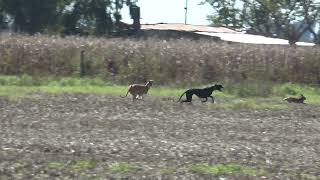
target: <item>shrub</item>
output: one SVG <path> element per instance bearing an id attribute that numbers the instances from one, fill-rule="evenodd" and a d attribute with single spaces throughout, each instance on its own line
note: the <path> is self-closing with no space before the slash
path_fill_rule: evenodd
<path id="1" fill-rule="evenodd" d="M 165 41 L 157 39 L 121 39 L 66 37 L 66 38 L 42 36 L 30 36 L 16 35 L 2 38 L 0 42 L 0 74 L 13 75 L 21 75 L 26 74 L 34 76 L 70 76 L 79 75 L 80 52 L 85 49 L 85 69 L 88 77 L 101 77 L 115 83 L 124 84 L 145 81 L 152 78 L 159 84 L 189 86 L 199 84 L 211 84 L 215 82 L 235 82 L 240 83 L 248 81 L 308 83 L 320 84 L 320 49 L 316 47 L 298 47 L 294 48 L 289 46 L 267 45 L 229 44 L 221 42 L 217 42 L 200 40 L 196 41 L 184 39 L 169 41 Z M 110 61 L 114 62 L 113 66 L 117 70 L 116 74 L 108 72 L 108 65 Z M 262 88 L 258 94 L 268 93 L 268 89 Z M 243 95 L 256 92 L 244 92 L 240 89 L 239 94 Z"/>

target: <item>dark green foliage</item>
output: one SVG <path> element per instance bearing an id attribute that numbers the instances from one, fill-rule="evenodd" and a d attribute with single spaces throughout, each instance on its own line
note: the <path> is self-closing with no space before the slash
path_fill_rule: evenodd
<path id="1" fill-rule="evenodd" d="M 4 28 L 6 26 L 5 19 L 5 15 L 3 11 L 3 2 L 4 1 L 0 0 L 0 29 Z"/>
<path id="2" fill-rule="evenodd" d="M 95 0 L 91 1 L 81 0 L 76 0 L 73 5 L 71 9 L 64 14 L 63 20 L 63 24 L 65 28 L 64 34 L 91 34 L 102 35 L 106 33 L 111 31 L 113 27 L 113 22 L 111 12 L 106 10 L 109 8 L 110 9 L 112 5 L 112 2 L 108 0 Z"/>
<path id="3" fill-rule="evenodd" d="M 120 31 L 123 29 L 120 25 L 121 16 L 120 11 L 124 4 L 129 6 L 134 4 L 135 1 L 127 0 L 126 1 L 122 0 L 113 1 L 109 0 L 94 0 L 90 1 L 84 0 L 45 0 L 47 1 L 39 0 L 0 0 L 0 26 L 4 25 L 5 20 L 11 20 L 14 32 L 23 32 L 31 34 L 47 32 L 52 33 L 57 33 L 69 35 L 71 34 L 86 35 L 92 34 L 95 35 L 104 35 L 116 31 Z"/>
<path id="4" fill-rule="evenodd" d="M 14 30 L 17 32 L 26 32 L 32 34 L 38 32 L 42 32 L 51 25 L 57 23 L 58 19 L 58 13 L 57 8 L 59 4 L 59 0 L 48 0 L 44 1 L 40 0 L 27 0 L 29 1 L 21 0 L 3 0 L 2 7 L 4 12 L 8 15 L 13 19 Z"/>
<path id="5" fill-rule="evenodd" d="M 213 0 L 207 0 L 206 2 L 210 3 L 211 7 L 212 5 L 215 10 L 215 12 L 213 15 L 209 15 L 208 18 L 212 21 L 213 25 L 218 26 L 237 27 L 241 27 L 242 25 L 242 21 L 239 15 L 241 14 L 240 9 L 235 8 L 237 0 L 221 0 L 217 1 Z"/>

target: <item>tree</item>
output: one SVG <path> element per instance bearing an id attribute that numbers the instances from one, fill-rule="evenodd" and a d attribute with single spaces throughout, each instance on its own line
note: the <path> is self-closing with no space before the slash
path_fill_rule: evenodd
<path id="1" fill-rule="evenodd" d="M 127 7 L 128 6 L 135 4 L 136 0 L 117 0 L 113 1 L 109 0 L 93 0 L 89 1 L 85 0 L 75 0 L 71 2 L 72 6 L 65 14 L 63 18 L 63 22 L 65 29 L 65 34 L 91 34 L 100 35 L 109 34 L 115 32 L 119 32 L 123 29 L 121 21 L 121 15 L 120 11 L 126 3 Z"/>
<path id="2" fill-rule="evenodd" d="M 4 28 L 6 25 L 5 19 L 5 15 L 3 9 L 3 4 L 2 0 L 0 0 L 0 29 Z"/>
<path id="3" fill-rule="evenodd" d="M 209 3 L 215 10 L 214 14 L 208 16 L 208 20 L 212 21 L 213 25 L 217 26 L 234 27 L 241 27 L 242 25 L 241 14 L 240 9 L 236 7 L 237 0 L 207 0 L 205 1 L 200 4 Z"/>
<path id="4" fill-rule="evenodd" d="M 0 26 L 7 15 L 12 20 L 15 33 L 16 32 L 26 32 L 30 34 L 41 32 L 56 31 L 65 34 L 87 34 L 102 35 L 122 30 L 121 16 L 120 11 L 124 4 L 129 5 L 135 4 L 136 0 L 45 0 L 47 1 L 39 0 L 0 0 Z"/>
<path id="5" fill-rule="evenodd" d="M 319 20 L 320 2 L 316 0 L 259 0 L 206 0 L 202 3 L 209 3 L 215 10 L 213 15 L 209 16 L 209 20 L 211 20 L 214 25 L 216 24 L 234 28 L 245 28 L 249 29 L 253 32 L 273 37 L 279 37 L 288 39 L 290 44 L 295 44 L 306 31 L 310 31 L 314 36 L 316 41 L 316 34 L 313 29 L 315 23 Z M 234 22 L 236 23 L 229 23 Z"/>
<path id="6" fill-rule="evenodd" d="M 21 0 L 2 0 L 1 7 L 2 10 L 13 19 L 13 27 L 16 32 L 26 32 L 32 34 L 38 32 L 42 32 L 49 26 L 56 23 L 58 14 L 57 10 L 58 5 L 65 1 L 61 0 L 45 0 L 47 1 L 39 0 L 27 0 L 29 1 Z"/>
<path id="7" fill-rule="evenodd" d="M 313 36 L 314 42 L 319 45 L 320 45 L 320 31 L 319 29 L 317 33 L 314 28 L 316 24 L 316 22 L 319 22 L 320 18 L 320 3 L 319 1 L 315 2 L 310 0 L 306 0 L 301 2 L 302 4 L 302 14 L 304 18 L 305 24 L 307 25 L 306 28 Z"/>

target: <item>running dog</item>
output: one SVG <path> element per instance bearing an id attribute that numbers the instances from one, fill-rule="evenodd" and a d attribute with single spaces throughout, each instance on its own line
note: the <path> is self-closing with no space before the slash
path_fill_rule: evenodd
<path id="1" fill-rule="evenodd" d="M 302 94 L 301 93 L 299 98 L 291 97 L 289 97 L 282 100 L 289 102 L 290 103 L 297 103 L 306 104 L 304 102 L 306 99 L 306 97 Z"/>
<path id="2" fill-rule="evenodd" d="M 189 89 L 183 93 L 180 97 L 178 101 L 179 102 L 184 94 L 186 94 L 186 100 L 181 101 L 180 103 L 187 102 L 191 102 L 192 100 L 192 96 L 195 95 L 199 97 L 200 98 L 205 98 L 205 100 L 201 102 L 207 102 L 209 96 L 211 98 L 213 103 L 214 103 L 214 96 L 213 98 L 212 94 L 214 90 L 222 91 L 222 90 L 224 87 L 223 86 L 219 84 L 215 84 L 214 86 L 208 87 L 201 89 Z"/>

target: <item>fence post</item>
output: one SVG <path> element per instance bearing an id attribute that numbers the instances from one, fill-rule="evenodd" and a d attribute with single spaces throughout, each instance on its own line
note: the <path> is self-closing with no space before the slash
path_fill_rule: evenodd
<path id="1" fill-rule="evenodd" d="M 84 60 L 85 62 L 84 57 L 84 52 L 86 51 L 82 50 L 81 52 L 80 59 L 80 77 L 84 77 L 85 75 L 85 63 Z"/>

